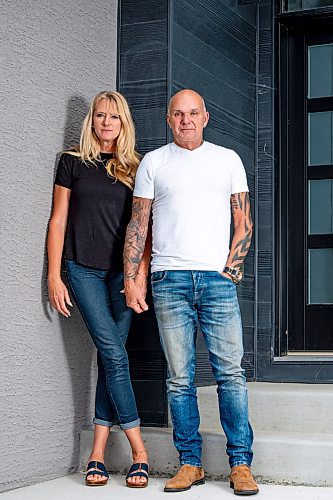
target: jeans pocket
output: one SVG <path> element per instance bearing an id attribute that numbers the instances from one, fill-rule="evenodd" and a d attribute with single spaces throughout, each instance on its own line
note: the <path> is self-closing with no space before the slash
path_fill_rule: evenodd
<path id="1" fill-rule="evenodd" d="M 167 273 L 167 271 L 163 270 L 165 271 L 156 271 L 151 274 L 151 283 L 154 284 L 162 282 L 165 278 Z"/>
<path id="2" fill-rule="evenodd" d="M 218 272 L 219 276 L 224 280 L 227 282 L 229 282 L 234 285 L 235 285 L 234 281 L 230 278 L 228 278 L 222 274 L 223 273 Z"/>

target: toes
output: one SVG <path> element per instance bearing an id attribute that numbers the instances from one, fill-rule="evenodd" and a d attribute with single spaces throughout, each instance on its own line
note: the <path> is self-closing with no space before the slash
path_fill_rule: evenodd
<path id="1" fill-rule="evenodd" d="M 93 478 L 94 482 L 99 482 L 103 479 L 102 476 L 98 475 L 93 475 Z"/>
<path id="2" fill-rule="evenodd" d="M 143 477 L 137 477 L 135 478 L 136 480 L 136 484 L 142 484 L 146 482 L 146 479 Z"/>
<path id="3" fill-rule="evenodd" d="M 133 476 L 135 477 L 128 478 L 128 482 L 131 484 L 136 484 L 136 485 L 145 483 L 146 481 L 146 479 L 142 477 L 137 477 Z"/>

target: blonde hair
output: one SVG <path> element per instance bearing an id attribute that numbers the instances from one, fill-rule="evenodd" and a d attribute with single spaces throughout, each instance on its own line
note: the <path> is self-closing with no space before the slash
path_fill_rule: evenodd
<path id="1" fill-rule="evenodd" d="M 90 162 L 96 164 L 96 160 L 100 159 L 101 148 L 99 140 L 93 128 L 93 116 L 97 105 L 103 99 L 107 99 L 115 104 L 118 113 L 121 121 L 121 129 L 116 141 L 114 155 L 107 163 L 106 168 L 109 175 L 132 189 L 133 189 L 135 176 L 140 160 L 140 156 L 135 149 L 135 129 L 127 101 L 120 93 L 111 91 L 104 91 L 99 93 L 94 97 L 89 110 L 83 122 L 79 146 L 76 147 L 74 151 L 67 151 L 67 153 L 80 157 L 84 163 Z"/>

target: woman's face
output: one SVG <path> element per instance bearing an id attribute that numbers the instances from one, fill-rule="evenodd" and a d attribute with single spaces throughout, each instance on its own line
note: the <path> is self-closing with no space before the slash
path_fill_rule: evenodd
<path id="1" fill-rule="evenodd" d="M 108 99 L 104 98 L 96 105 L 93 116 L 93 124 L 94 130 L 100 142 L 102 151 L 106 148 L 108 148 L 113 145 L 113 144 L 119 135 L 121 128 L 121 120 L 119 116 L 118 111 L 114 102 Z"/>

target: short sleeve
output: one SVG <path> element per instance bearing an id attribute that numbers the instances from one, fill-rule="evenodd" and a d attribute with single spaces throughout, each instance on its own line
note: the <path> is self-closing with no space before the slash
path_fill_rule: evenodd
<path id="1" fill-rule="evenodd" d="M 63 154 L 60 158 L 58 166 L 55 180 L 55 184 L 66 188 L 71 189 L 72 188 L 73 174 L 73 157 L 67 154 Z"/>
<path id="2" fill-rule="evenodd" d="M 133 195 L 136 197 L 146 198 L 149 199 L 154 199 L 154 182 L 153 167 L 151 159 L 149 153 L 144 156 L 141 162 L 137 171 L 135 182 L 135 186 Z"/>
<path id="3" fill-rule="evenodd" d="M 249 191 L 248 187 L 246 174 L 244 166 L 238 154 L 234 152 L 234 156 L 232 174 L 231 190 L 231 194 L 243 192 L 247 192 Z"/>

